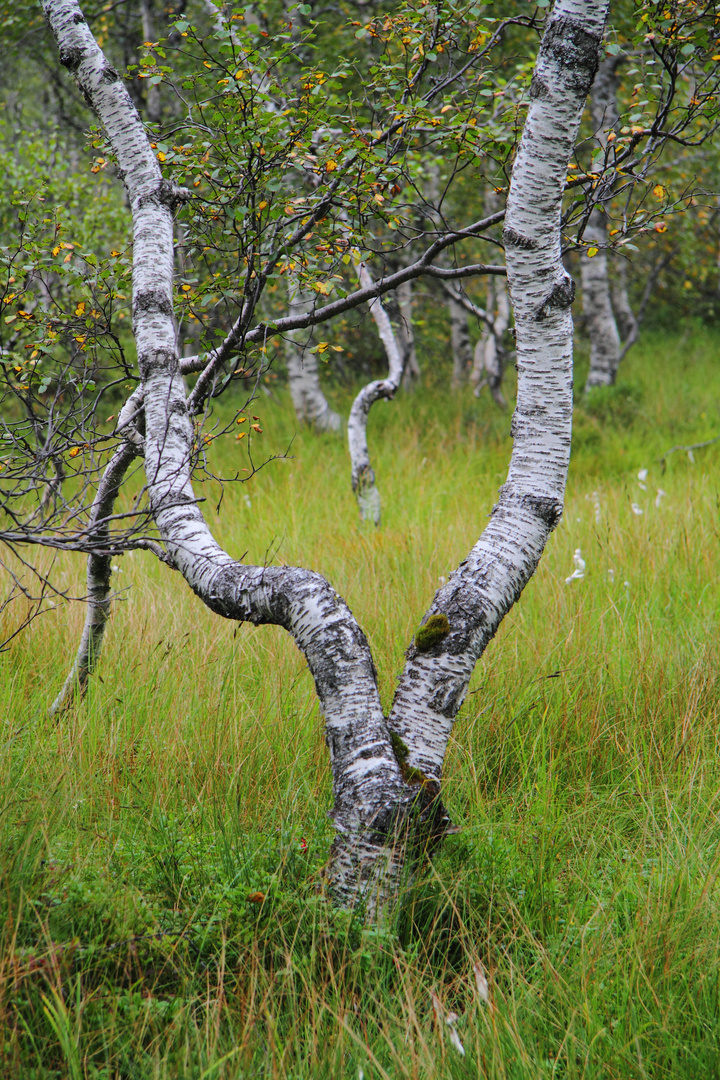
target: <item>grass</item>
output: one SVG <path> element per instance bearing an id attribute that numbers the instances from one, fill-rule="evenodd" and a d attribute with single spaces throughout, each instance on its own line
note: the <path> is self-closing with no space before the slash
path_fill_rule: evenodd
<path id="1" fill-rule="evenodd" d="M 229 625 L 209 614 L 175 575 L 143 553 L 124 557 L 104 657 L 86 703 L 54 724 L 45 713 L 71 662 L 83 615 L 80 605 L 63 605 L 35 622 L 4 657 L 0 696 L 4 721 L 0 754 L 0 1071 L 7 1078 L 336 1078 L 647 1078 L 720 1075 L 720 821 L 718 584 L 720 472 L 716 448 L 657 462 L 668 446 L 716 434 L 720 399 L 717 337 L 693 328 L 672 337 L 647 335 L 626 362 L 618 388 L 578 404 L 566 513 L 532 582 L 478 666 L 451 743 L 446 768 L 446 802 L 464 832 L 449 838 L 428 872 L 409 889 L 396 925 L 380 932 L 328 907 L 316 887 L 329 844 L 330 778 L 321 720 L 304 660 L 281 630 Z M 246 485 L 229 487 L 219 516 L 216 485 L 203 487 L 210 524 L 231 553 L 315 567 L 345 596 L 371 641 L 387 706 L 407 646 L 439 582 L 472 546 L 504 478 L 510 449 L 509 418 L 470 394 L 449 398 L 440 383 L 377 407 L 371 419 L 371 448 L 385 504 L 379 532 L 358 526 L 343 442 L 297 430 L 285 397 L 260 404 L 263 452 L 282 451 L 295 433 L 290 458 L 269 465 Z M 61 569 L 68 587 L 81 593 L 82 561 L 69 557 Z M 227 472 L 242 452 L 234 442 L 212 449 Z M 587 563 L 585 578 L 566 583 L 578 547 Z M 490 1001 L 477 992 L 474 964 L 488 973 Z"/>

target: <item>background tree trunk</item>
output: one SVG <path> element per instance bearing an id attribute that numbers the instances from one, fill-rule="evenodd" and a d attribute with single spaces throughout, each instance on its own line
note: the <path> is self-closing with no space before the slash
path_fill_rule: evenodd
<path id="1" fill-rule="evenodd" d="M 284 348 L 290 393 L 298 420 L 311 424 L 319 432 L 340 432 L 342 428 L 342 417 L 331 408 L 320 385 L 318 357 L 302 344 L 304 338 L 306 345 L 308 336 L 307 331 L 290 331 L 284 337 Z M 302 296 L 295 284 L 291 283 L 289 289 L 288 315 L 292 317 L 303 314 L 311 309 L 313 304 L 312 298 Z"/>
<path id="2" fill-rule="evenodd" d="M 397 293 L 399 312 L 398 335 L 405 354 L 404 361 L 404 372 L 402 385 L 405 390 L 414 390 L 421 382 L 421 370 L 418 362 L 413 324 L 413 294 L 412 281 L 408 280 L 399 286 Z"/>
<path id="3" fill-rule="evenodd" d="M 586 254 L 581 255 L 581 280 L 584 318 L 591 345 L 590 366 L 585 387 L 586 392 L 594 387 L 614 385 L 620 358 L 620 341 L 611 300 L 606 249 L 608 238 L 607 215 L 601 202 L 592 211 L 583 236 L 590 249 L 597 248 L 597 253 L 591 257 Z M 601 63 L 591 93 L 590 109 L 597 143 L 605 151 L 608 132 L 616 126 L 618 121 L 617 94 L 617 67 L 624 57 L 608 56 Z M 598 163 L 594 170 L 601 171 L 603 165 Z"/>
<path id="4" fill-rule="evenodd" d="M 382 398 L 391 399 L 397 390 L 403 377 L 406 351 L 401 348 L 394 333 L 390 319 L 381 301 L 379 297 L 370 302 L 369 307 L 385 349 L 389 367 L 387 379 L 376 380 L 364 386 L 353 402 L 348 420 L 348 440 L 351 463 L 351 482 L 358 501 L 361 519 L 371 521 L 378 527 L 380 523 L 381 505 L 380 495 L 376 484 L 374 471 L 371 465 L 367 440 L 367 423 L 370 410 L 374 403 Z M 364 263 L 356 262 L 356 270 L 361 286 L 365 288 L 372 285 L 372 278 Z"/>
<path id="5" fill-rule="evenodd" d="M 511 312 L 506 282 L 500 278 L 492 278 L 488 284 L 486 313 L 492 321 L 490 326 L 484 321 L 480 339 L 476 343 L 471 380 L 475 387 L 475 397 L 479 396 L 483 387 L 487 385 L 496 404 L 502 409 L 507 409 L 507 403 L 502 392 L 502 386 L 505 364 L 504 338 L 508 330 Z"/>
<path id="6" fill-rule="evenodd" d="M 448 297 L 447 302 L 450 319 L 453 366 L 451 384 L 454 389 L 462 387 L 466 382 L 472 366 L 473 355 L 468 325 L 468 315 L 463 305 L 459 303 L 452 297 Z"/>

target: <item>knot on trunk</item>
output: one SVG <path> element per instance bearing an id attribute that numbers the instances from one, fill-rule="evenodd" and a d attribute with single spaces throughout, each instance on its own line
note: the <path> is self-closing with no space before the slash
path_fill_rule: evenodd
<path id="1" fill-rule="evenodd" d="M 537 310 L 535 317 L 538 322 L 544 320 L 554 310 L 564 310 L 572 305 L 575 295 L 575 284 L 571 277 L 566 274 L 563 280 L 556 283 L 551 292 L 540 307 Z"/>
<path id="2" fill-rule="evenodd" d="M 549 90 L 546 84 L 535 74 L 534 74 L 531 81 L 530 90 L 530 95 L 531 99 L 543 99 L 549 96 Z"/>
<path id="3" fill-rule="evenodd" d="M 562 516 L 563 510 L 563 503 L 554 498 L 545 496 L 538 496 L 531 494 L 527 494 L 522 497 L 522 505 L 530 508 L 535 515 L 546 525 L 549 530 L 553 530 L 558 524 Z"/>
<path id="4" fill-rule="evenodd" d="M 84 49 L 79 46 L 67 46 L 60 50 L 60 63 L 67 68 L 69 72 L 74 74 L 80 66 L 84 56 Z"/>
<path id="5" fill-rule="evenodd" d="M 559 17 L 551 21 L 544 35 L 541 52 L 568 71 L 568 81 L 570 88 L 583 98 L 588 94 L 599 65 L 599 48 L 601 37 L 586 30 L 582 24 L 569 17 Z"/>
<path id="6" fill-rule="evenodd" d="M 161 373 L 173 375 L 177 369 L 177 358 L 174 352 L 160 349 L 144 353 L 138 354 L 138 366 L 142 380 L 146 381 L 150 375 Z"/>
<path id="7" fill-rule="evenodd" d="M 143 315 L 154 314 L 160 314 L 167 317 L 172 317 L 173 307 L 171 299 L 160 289 L 147 289 L 135 294 L 133 306 L 133 318 Z"/>
<path id="8" fill-rule="evenodd" d="M 177 185 L 172 181 L 163 177 L 153 190 L 139 198 L 137 204 L 138 209 L 152 202 L 168 208 L 173 214 L 178 206 L 190 199 L 191 193 L 187 188 Z"/>

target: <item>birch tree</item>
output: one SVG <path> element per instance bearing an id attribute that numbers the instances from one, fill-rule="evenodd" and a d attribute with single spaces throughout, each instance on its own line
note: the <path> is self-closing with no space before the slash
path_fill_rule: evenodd
<path id="1" fill-rule="evenodd" d="M 371 910 L 394 896 L 405 865 L 407 829 L 424 833 L 424 845 L 439 841 L 449 827 L 439 792 L 448 735 L 466 692 L 475 663 L 534 572 L 548 538 L 561 516 L 569 455 L 572 407 L 572 284 L 561 262 L 560 224 L 564 180 L 588 90 L 595 72 L 607 8 L 607 0 L 559 0 L 548 20 L 533 78 L 530 106 L 513 172 L 504 231 L 510 293 L 515 313 L 518 353 L 518 402 L 513 424 L 514 442 L 509 472 L 491 519 L 474 548 L 434 598 L 412 643 L 389 716 L 382 715 L 373 660 L 365 636 L 345 603 L 321 575 L 301 568 L 247 566 L 219 548 L 207 526 L 191 486 L 194 429 L 190 418 L 198 387 L 188 396 L 179 363 L 173 308 L 173 213 L 188 193 L 166 179 L 131 100 L 93 37 L 76 0 L 45 0 L 44 6 L 64 64 L 99 117 L 118 159 L 133 216 L 133 325 L 142 388 L 121 419 L 127 440 L 143 453 L 147 490 L 164 557 L 179 571 L 202 602 L 223 618 L 284 626 L 307 657 L 324 715 L 333 777 L 335 840 L 326 876 L 336 901 L 349 906 L 362 896 Z M 117 463 L 108 490 L 117 482 L 123 464 Z"/>

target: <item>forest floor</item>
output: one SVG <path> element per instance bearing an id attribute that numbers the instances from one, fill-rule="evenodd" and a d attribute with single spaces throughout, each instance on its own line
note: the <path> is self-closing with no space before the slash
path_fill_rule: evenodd
<path id="1" fill-rule="evenodd" d="M 461 829 L 408 889 L 396 924 L 379 931 L 329 907 L 317 888 L 330 843 L 330 776 L 322 722 L 305 662 L 283 630 L 231 625 L 207 612 L 178 576 L 142 552 L 119 560 L 118 595 L 99 669 L 86 702 L 53 722 L 46 712 L 71 663 L 83 619 L 83 604 L 61 604 L 34 622 L 3 657 L 0 696 L 3 724 L 0 752 L 0 1074 L 4 1077 L 193 1080 L 472 1077 L 694 1078 L 720 1075 L 720 708 L 718 608 L 720 445 L 659 460 L 668 447 L 720 435 L 720 338 L 698 331 L 644 337 L 624 365 L 618 387 L 578 403 L 566 511 L 534 578 L 480 662 L 455 728 L 446 763 L 445 799 Z M 441 579 L 464 557 L 482 529 L 510 459 L 509 417 L 469 391 L 451 398 L 440 385 L 376 406 L 370 424 L 371 451 L 383 500 L 383 525 L 378 531 L 358 525 L 344 441 L 297 430 L 285 393 L 253 404 L 264 433 L 252 443 L 258 458 L 292 449 L 244 484 L 228 485 L 218 514 L 218 484 L 198 485 L 211 525 L 227 550 L 252 562 L 285 562 L 320 569 L 349 603 L 371 641 L 386 706 L 406 648 Z M 231 436 L 209 450 L 226 475 L 247 464 L 245 444 Z M 70 556 L 60 569 L 63 586 L 82 596 L 83 560 Z M 586 562 L 584 577 L 569 581 L 577 548 Z M 477 986 L 478 963 L 487 975 L 489 1001 Z M 347 413 L 349 391 L 336 399 Z"/>

